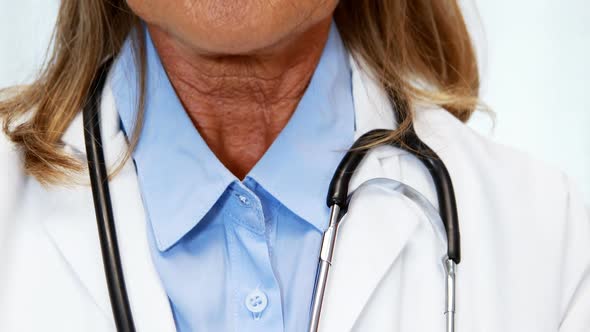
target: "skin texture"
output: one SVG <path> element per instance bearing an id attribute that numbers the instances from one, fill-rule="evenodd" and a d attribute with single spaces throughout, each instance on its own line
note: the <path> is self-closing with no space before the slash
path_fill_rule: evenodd
<path id="1" fill-rule="evenodd" d="M 303 94 L 316 67 L 327 39 L 334 9 L 338 0 L 128 0 L 129 7 L 145 21 L 169 78 L 194 125 L 216 156 L 233 174 L 242 179 L 263 155 L 287 123 Z"/>

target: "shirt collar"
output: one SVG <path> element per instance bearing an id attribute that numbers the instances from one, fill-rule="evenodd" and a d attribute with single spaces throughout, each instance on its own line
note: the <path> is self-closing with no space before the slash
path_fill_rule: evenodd
<path id="1" fill-rule="evenodd" d="M 133 153 L 144 203 L 159 250 L 166 250 L 179 240 L 202 220 L 230 184 L 238 180 L 216 157 L 194 127 L 175 92 L 161 63 L 150 37 L 146 34 L 147 71 L 144 122 L 139 142 Z M 318 229 L 323 230 L 326 226 L 329 211 L 325 203 L 325 197 L 332 174 L 344 153 L 352 143 L 354 132 L 354 114 L 352 98 L 351 75 L 347 52 L 333 22 L 327 43 L 308 87 L 290 120 L 275 141 L 247 176 L 255 181 L 285 206 Z M 114 65 L 112 84 L 116 103 L 124 131 L 129 134 L 133 131 L 138 102 L 137 69 L 132 44 L 129 39 Z"/>

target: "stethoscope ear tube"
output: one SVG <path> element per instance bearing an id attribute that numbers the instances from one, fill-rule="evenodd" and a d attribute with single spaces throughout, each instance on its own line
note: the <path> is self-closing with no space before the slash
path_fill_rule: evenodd
<path id="1" fill-rule="evenodd" d="M 105 275 L 107 283 L 111 305 L 117 331 L 122 332 L 131 332 L 135 331 L 133 320 L 125 284 L 119 252 L 114 219 L 110 197 L 107 172 L 103 153 L 100 126 L 100 113 L 98 112 L 101 94 L 112 59 L 108 59 L 99 69 L 97 75 L 90 88 L 89 98 L 83 108 L 84 134 L 88 165 L 98 230 L 102 254 Z"/>
<path id="2" fill-rule="evenodd" d="M 442 160 L 430 147 L 420 140 L 412 128 L 405 141 L 409 148 L 416 151 L 415 155 L 425 166 L 428 170 L 433 180 L 436 189 L 440 215 L 446 231 L 447 239 L 447 257 L 459 265 L 461 259 L 460 236 L 459 224 L 455 193 L 450 175 L 446 166 Z"/>

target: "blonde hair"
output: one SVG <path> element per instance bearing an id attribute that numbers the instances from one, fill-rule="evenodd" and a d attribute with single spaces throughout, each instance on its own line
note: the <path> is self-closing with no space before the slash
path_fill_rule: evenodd
<path id="1" fill-rule="evenodd" d="M 412 127 L 412 104 L 419 101 L 442 106 L 461 121 L 466 121 L 474 111 L 478 101 L 479 79 L 475 53 L 457 0 L 341 0 L 334 15 L 343 40 L 353 56 L 365 64 L 394 102 L 398 128 L 393 132 L 382 137 L 375 137 L 372 144 L 399 139 Z M 84 104 L 91 83 L 101 63 L 108 57 L 116 56 L 130 32 L 137 33 L 135 43 L 141 70 L 139 83 L 142 94 L 144 89 L 145 53 L 140 20 L 128 7 L 125 0 L 62 0 L 53 37 L 53 47 L 37 80 L 30 85 L 20 88 L 0 102 L 0 115 L 4 120 L 3 130 L 22 152 L 25 170 L 44 184 L 69 182 L 68 174 L 82 170 L 83 164 L 65 152 L 60 142 L 62 135 Z M 123 160 L 127 159 L 137 143 L 141 126 L 139 124 L 131 136 L 129 150 Z M 139 117 L 137 123 L 141 124 L 143 99 L 141 95 Z M 416 80 L 426 84 L 415 85 Z"/>

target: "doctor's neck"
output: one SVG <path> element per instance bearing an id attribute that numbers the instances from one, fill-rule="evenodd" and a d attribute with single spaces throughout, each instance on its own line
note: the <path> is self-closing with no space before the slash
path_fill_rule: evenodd
<path id="1" fill-rule="evenodd" d="M 263 49 L 254 50 L 245 54 L 214 54 L 189 46 L 162 29 L 152 25 L 148 26 L 150 34 L 169 78 L 186 111 L 195 127 L 217 157 L 233 174 L 242 179 L 262 156 L 287 123 L 303 95 L 317 65 L 328 37 L 331 21 L 331 17 L 312 26 L 305 31 L 300 32 Z"/>

